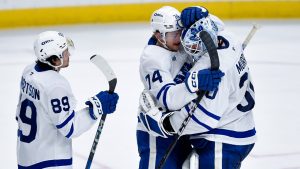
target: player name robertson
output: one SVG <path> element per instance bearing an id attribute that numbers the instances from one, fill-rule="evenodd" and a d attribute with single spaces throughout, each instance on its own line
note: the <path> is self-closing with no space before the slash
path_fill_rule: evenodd
<path id="1" fill-rule="evenodd" d="M 26 81 L 24 78 L 25 77 L 22 77 L 21 84 L 21 86 L 20 86 L 23 93 L 24 93 L 28 95 L 34 99 L 40 100 L 40 91 L 34 87 L 34 86 L 27 82 Z"/>

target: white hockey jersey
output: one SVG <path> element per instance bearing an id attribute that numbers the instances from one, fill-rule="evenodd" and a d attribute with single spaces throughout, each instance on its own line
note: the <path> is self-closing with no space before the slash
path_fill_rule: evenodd
<path id="1" fill-rule="evenodd" d="M 180 109 L 189 102 L 198 96 L 195 94 L 191 94 L 187 89 L 184 83 L 185 75 L 189 70 L 192 66 L 192 61 L 187 55 L 187 54 L 180 50 L 180 52 L 173 52 L 163 48 L 156 45 L 149 44 L 145 47 L 140 59 L 140 78 L 144 85 L 145 89 L 148 89 L 152 95 L 156 97 L 158 106 L 164 108 L 165 111 L 178 110 Z M 138 124 L 138 129 L 143 130 L 143 126 Z"/>
<path id="2" fill-rule="evenodd" d="M 72 93 L 71 88 L 67 80 L 57 72 L 52 70 L 43 70 L 35 64 L 25 67 L 21 80 L 20 87 L 20 95 L 16 113 L 16 117 L 18 124 L 17 159 L 18 157 L 18 168 L 42 168 L 51 167 L 68 169 L 72 169 L 72 145 L 71 138 L 78 136 L 90 128 L 96 121 L 91 118 L 88 111 L 88 108 L 82 109 L 81 111 L 75 112 L 76 101 Z"/>
<path id="3" fill-rule="evenodd" d="M 190 139 L 204 138 L 208 140 L 238 145 L 253 144 L 256 139 L 256 134 L 252 111 L 255 103 L 254 96 L 254 89 L 251 80 L 249 69 L 243 53 L 242 44 L 231 34 L 223 31 L 219 33 L 218 38 L 224 42 L 224 46 L 219 46 L 218 51 L 220 63 L 220 68 L 225 74 L 217 90 L 205 95 L 196 109 L 183 133 L 185 135 L 191 135 Z M 176 131 L 177 131 L 186 117 L 191 107 L 191 104 L 187 105 L 180 111 L 176 111 L 170 118 L 171 124 Z M 210 60 L 208 54 L 200 58 L 191 71 L 195 70 L 196 71 L 210 67 Z M 185 97 L 184 93 L 181 97 Z"/>
<path id="4" fill-rule="evenodd" d="M 173 52 L 158 46 L 153 45 L 146 46 L 142 55 L 140 59 L 140 77 L 146 89 L 148 89 L 151 93 L 159 102 L 159 106 L 166 108 L 168 110 L 177 110 L 181 108 L 185 105 L 191 100 L 195 99 L 197 95 L 189 92 L 184 84 L 185 74 L 192 67 L 192 63 L 186 53 L 180 52 Z"/>

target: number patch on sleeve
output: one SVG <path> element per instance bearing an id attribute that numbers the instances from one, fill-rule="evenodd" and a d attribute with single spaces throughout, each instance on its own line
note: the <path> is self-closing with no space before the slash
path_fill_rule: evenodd
<path id="1" fill-rule="evenodd" d="M 57 98 L 51 100 L 51 104 L 53 112 L 56 113 L 61 113 L 62 109 L 64 111 L 69 111 L 70 108 L 69 101 L 67 96 L 65 96 L 61 98 L 61 100 Z"/>

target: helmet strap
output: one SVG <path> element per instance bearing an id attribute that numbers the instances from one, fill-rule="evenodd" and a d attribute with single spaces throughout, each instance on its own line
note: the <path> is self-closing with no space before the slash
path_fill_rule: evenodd
<path id="1" fill-rule="evenodd" d="M 165 37 L 166 33 L 160 33 L 161 37 L 161 40 L 162 38 L 163 42 L 158 38 L 157 39 L 163 47 L 169 50 L 169 49 L 166 44 L 166 35 Z"/>
<path id="2" fill-rule="evenodd" d="M 59 71 L 60 67 L 62 66 L 64 61 L 63 62 L 63 58 L 59 58 L 58 56 L 58 58 L 60 61 L 60 65 L 54 66 L 56 65 L 54 65 L 49 61 L 47 60 L 43 62 L 54 68 L 56 70 L 54 71 Z"/>

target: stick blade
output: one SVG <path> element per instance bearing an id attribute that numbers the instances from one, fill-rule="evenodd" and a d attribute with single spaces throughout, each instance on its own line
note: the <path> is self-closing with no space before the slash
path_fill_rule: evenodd
<path id="1" fill-rule="evenodd" d="M 114 72 L 110 66 L 104 58 L 100 55 L 93 55 L 92 57 L 91 55 L 90 61 L 98 68 L 102 71 L 108 81 L 110 81 L 116 78 L 116 76 Z"/>

